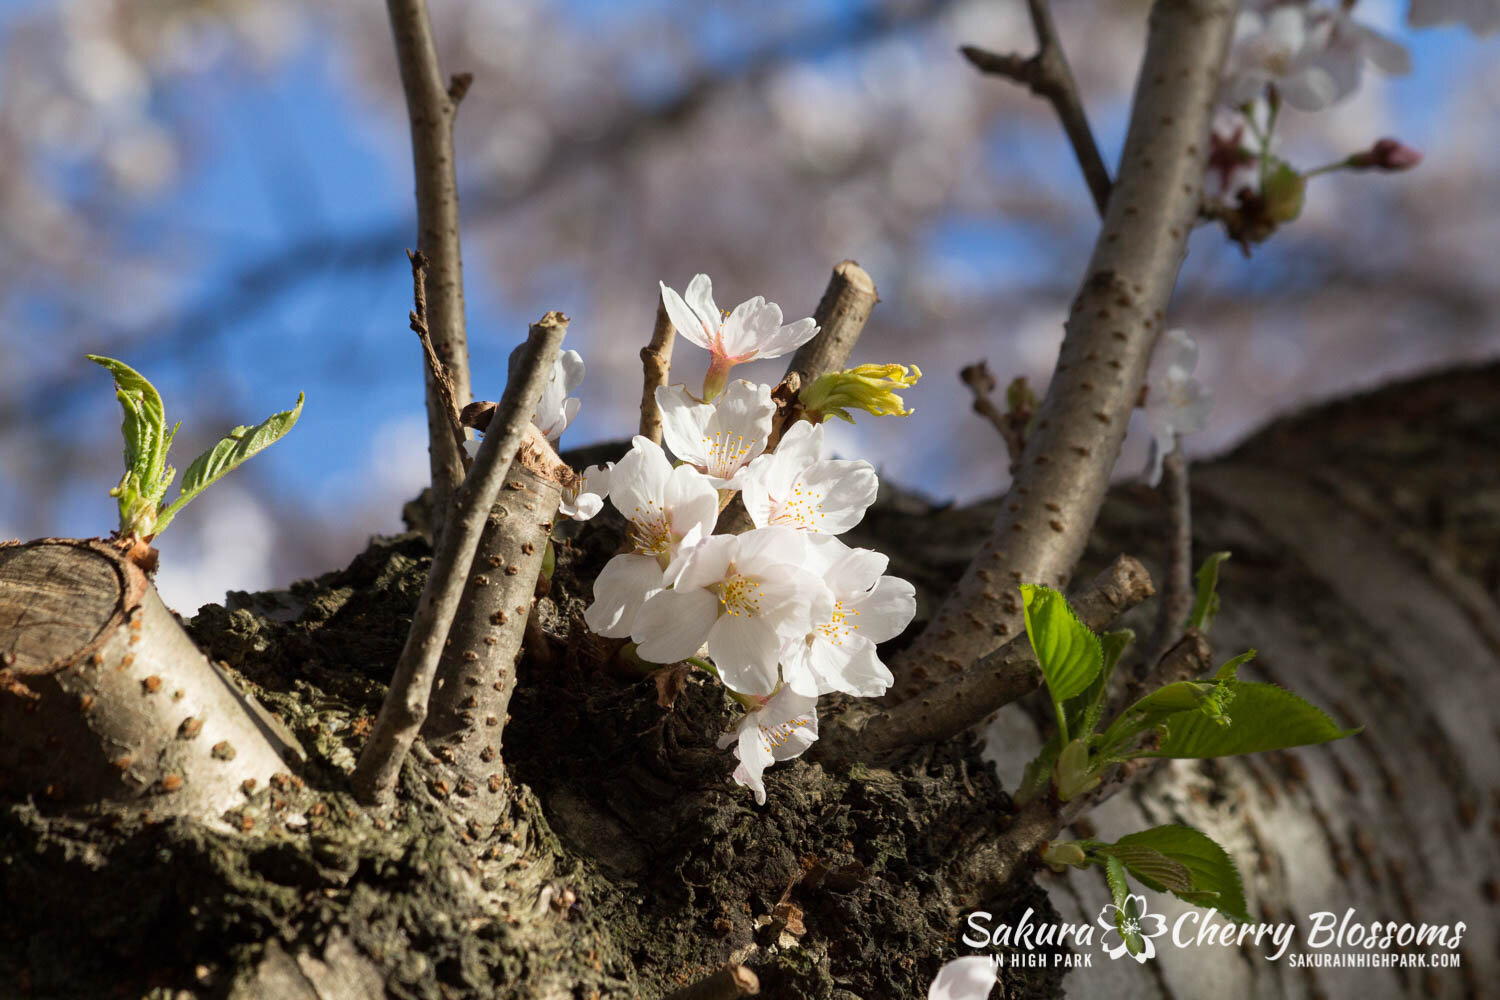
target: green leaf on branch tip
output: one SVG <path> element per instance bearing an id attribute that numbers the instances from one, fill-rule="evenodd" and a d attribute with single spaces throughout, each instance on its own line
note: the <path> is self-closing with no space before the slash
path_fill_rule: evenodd
<path id="1" fill-rule="evenodd" d="M 1106 856 L 1104 866 L 1106 881 L 1109 887 L 1113 904 L 1117 907 L 1124 907 L 1126 898 L 1129 894 L 1129 888 L 1126 878 L 1126 869 L 1119 859 L 1112 856 Z"/>
<path id="2" fill-rule="evenodd" d="M 1289 691 L 1274 685 L 1235 680 L 1221 682 L 1234 699 L 1229 725 L 1224 725 L 1196 710 L 1177 712 L 1162 719 L 1166 732 L 1158 749 L 1144 752 L 1140 756 L 1178 758 L 1207 758 L 1228 756 L 1325 743 L 1359 733 L 1360 728 L 1342 729 L 1322 710 Z"/>
<path id="3" fill-rule="evenodd" d="M 1197 586 L 1195 602 L 1187 624 L 1189 628 L 1195 629 L 1206 636 L 1219 609 L 1219 597 L 1216 591 L 1220 564 L 1229 559 L 1231 555 L 1227 550 L 1211 554 L 1203 563 L 1197 572 L 1195 577 Z"/>
<path id="4" fill-rule="evenodd" d="M 1257 651 L 1253 648 L 1223 663 L 1214 676 L 1215 681 L 1233 681 L 1237 679 L 1237 673 L 1238 669 L 1257 655 Z"/>
<path id="5" fill-rule="evenodd" d="M 1114 669 L 1125 650 L 1135 639 L 1134 630 L 1120 629 L 1104 633 L 1100 638 L 1102 653 L 1102 665 L 1099 673 L 1084 692 L 1072 699 L 1066 707 L 1070 734 L 1085 738 L 1093 733 L 1097 727 L 1105 706 L 1105 692 Z"/>
<path id="6" fill-rule="evenodd" d="M 1158 891 L 1191 892 L 1193 888 L 1191 873 L 1186 865 L 1149 846 L 1124 842 L 1093 847 L 1094 853 L 1118 861 L 1144 884 Z"/>
<path id="7" fill-rule="evenodd" d="M 1083 692 L 1100 673 L 1103 663 L 1102 646 L 1097 636 L 1081 622 L 1060 593 L 1044 586 L 1022 584 L 1021 589 L 1024 601 L 1026 630 L 1052 698 L 1058 704 Z"/>
<path id="8" fill-rule="evenodd" d="M 122 435 L 124 440 L 125 477 L 110 495 L 118 497 L 122 534 L 134 531 L 149 535 L 155 509 L 170 483 L 173 471 L 165 463 L 167 451 L 176 429 L 167 430 L 162 400 L 153 385 L 131 367 L 117 360 L 97 355 L 86 355 L 87 359 L 107 369 L 113 377 L 117 396 L 123 411 Z"/>
<path id="9" fill-rule="evenodd" d="M 295 409 L 276 413 L 253 428 L 245 426 L 238 427 L 191 463 L 184 472 L 180 494 L 158 519 L 156 529 L 159 534 L 184 506 L 225 475 L 284 436 L 296 423 L 301 413 L 305 397 L 300 392 Z"/>
<path id="10" fill-rule="evenodd" d="M 1190 827 L 1179 825 L 1163 825 L 1123 837 L 1114 844 L 1094 848 L 1095 853 L 1117 858 L 1144 884 L 1153 889 L 1170 891 L 1185 901 L 1200 906 L 1213 907 L 1232 919 L 1243 922 L 1249 920 L 1242 881 L 1233 861 L 1225 850 L 1210 837 Z M 1154 875 L 1158 869 L 1178 874 L 1179 870 L 1187 873 L 1186 885 L 1175 885 Z M 1174 867 L 1164 870 L 1151 854 L 1173 863 Z M 1131 858 L 1138 856 L 1148 864 L 1145 870 L 1136 867 Z M 1135 853 L 1148 850 L 1151 855 Z"/>
<path id="11" fill-rule="evenodd" d="M 1068 802 L 1100 785 L 1100 776 L 1090 772 L 1088 751 L 1082 739 L 1075 739 L 1068 743 L 1060 752 L 1055 769 L 1059 801 Z"/>

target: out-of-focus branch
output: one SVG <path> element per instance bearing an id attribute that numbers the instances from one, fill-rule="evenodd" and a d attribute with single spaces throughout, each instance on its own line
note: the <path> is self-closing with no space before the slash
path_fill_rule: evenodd
<path id="1" fill-rule="evenodd" d="M 452 380 L 453 409 L 469 400 L 470 384 L 463 297 L 458 196 L 452 128 L 458 105 L 471 79 L 464 74 L 445 81 L 440 68 L 425 0 L 388 0 L 387 4 L 410 121 L 418 227 L 418 251 L 430 261 L 431 295 L 429 325 L 433 349 Z M 464 476 L 462 437 L 456 445 L 450 431 L 449 405 L 429 364 L 426 381 L 434 533 L 441 533 L 453 495 Z"/>
<path id="2" fill-rule="evenodd" d="M 1019 469 L 990 534 L 926 630 L 893 664 L 900 696 L 909 697 L 923 690 L 913 668 L 951 672 L 975 663 L 1020 629 L 1021 610 L 1004 599 L 1019 582 L 1065 585 L 1088 539 L 1108 485 L 1167 307 L 1201 197 L 1211 111 L 1237 5 L 1223 0 L 1159 0 L 1153 12 L 1120 170 L 1084 280 L 1071 309 L 1058 362 Z"/>
<path id="3" fill-rule="evenodd" d="M 659 445 L 662 439 L 661 413 L 655 399 L 655 389 L 668 384 L 673 347 L 675 339 L 675 329 L 666 311 L 664 303 L 659 300 L 655 324 L 650 342 L 640 353 L 643 366 L 643 389 L 640 410 L 639 433 Z"/>
<path id="4" fill-rule="evenodd" d="M 428 324 L 425 281 L 428 259 L 420 252 L 407 251 L 412 270 L 414 307 L 409 315 L 410 328 L 417 334 L 423 349 L 429 378 L 439 394 L 448 418 L 448 422 L 465 469 L 469 467 L 470 461 L 464 449 L 467 438 L 460 417 L 460 410 L 456 400 L 456 391 L 452 377 L 433 346 Z"/>
<path id="5" fill-rule="evenodd" d="M 835 761 L 876 758 L 900 747 L 944 740 L 980 722 L 991 713 L 1036 689 L 1041 683 L 1040 669 L 1028 642 L 1019 635 L 962 674 L 947 681 L 918 698 L 911 699 L 872 716 L 863 724 L 847 715 L 828 719 L 813 754 L 818 758 Z M 1154 590 L 1148 573 L 1138 560 L 1123 554 L 1071 601 L 1081 620 L 1096 631 L 1104 629 L 1120 615 L 1150 597 Z"/>
<path id="6" fill-rule="evenodd" d="M 480 537 L 552 370 L 569 320 L 558 312 L 550 312 L 532 326 L 520 360 L 506 388 L 470 471 L 457 492 L 449 526 L 441 533 L 430 571 L 390 688 L 352 779 L 356 795 L 364 804 L 384 804 L 390 800 L 404 760 L 427 715 L 429 697 L 443 649 L 456 614 Z"/>
<path id="7" fill-rule="evenodd" d="M 1104 215 L 1111 190 L 1109 173 L 1095 142 L 1078 90 L 1059 38 L 1047 0 L 1027 0 L 1038 44 L 1038 52 L 1030 58 L 995 53 L 973 46 L 963 46 L 960 51 L 976 68 L 985 73 L 1005 76 L 1029 87 L 1033 93 L 1046 99 L 1053 105 L 1073 150 L 1100 215 Z"/>
<path id="8" fill-rule="evenodd" d="M 1015 410 L 1000 411 L 989 395 L 996 388 L 996 381 L 984 360 L 964 367 L 959 374 L 960 379 L 970 390 L 974 397 L 973 409 L 993 425 L 1004 441 L 1009 459 L 1009 472 L 1014 475 L 1019 465 L 1024 448 L 1025 432 L 1031 416 L 1029 409 L 1023 412 Z M 1025 381 L 1023 377 L 1017 380 L 1023 387 Z"/>
<path id="9" fill-rule="evenodd" d="M 1153 631 L 1141 667 L 1143 671 L 1150 671 L 1179 638 L 1193 607 L 1191 505 L 1188 464 L 1179 440 L 1164 458 L 1160 490 L 1165 506 L 1165 544 L 1162 594 Z"/>

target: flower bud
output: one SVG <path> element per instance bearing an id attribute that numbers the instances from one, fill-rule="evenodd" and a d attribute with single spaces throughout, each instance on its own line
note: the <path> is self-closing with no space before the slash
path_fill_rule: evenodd
<path id="1" fill-rule="evenodd" d="M 903 398 L 895 391 L 913 386 L 923 374 L 916 365 L 883 364 L 868 364 L 820 376 L 802 389 L 799 398 L 809 417 L 817 422 L 836 416 L 850 423 L 854 422 L 849 410 L 863 410 L 877 416 L 909 416 L 913 411 L 905 408 Z"/>
<path id="2" fill-rule="evenodd" d="M 1420 151 L 1393 138 L 1382 138 L 1367 150 L 1350 156 L 1346 162 L 1348 167 L 1355 169 L 1375 169 L 1394 172 L 1407 170 L 1419 165 L 1424 157 Z"/>

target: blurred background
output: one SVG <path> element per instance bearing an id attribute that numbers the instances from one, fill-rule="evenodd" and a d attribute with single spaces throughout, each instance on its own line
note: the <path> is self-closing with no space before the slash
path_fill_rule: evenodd
<path id="1" fill-rule="evenodd" d="M 793 318 L 811 314 L 834 262 L 852 256 L 873 275 L 882 296 L 855 361 L 918 363 L 927 376 L 907 397 L 915 416 L 831 427 L 837 451 L 872 459 L 894 481 L 959 503 L 997 492 L 1007 479 L 999 436 L 971 412 L 957 369 L 985 357 L 1000 380 L 1024 373 L 1041 391 L 1098 224 L 1085 187 L 1048 105 L 1006 81 L 979 76 L 955 52 L 961 42 L 1028 54 L 1035 48 L 1022 0 L 513 0 L 432 0 L 444 71 L 475 74 L 456 127 L 474 393 L 497 399 L 508 353 L 533 318 L 554 307 L 573 317 L 568 341 L 588 362 L 583 409 L 564 446 L 629 436 L 637 419 L 640 349 L 651 332 L 659 279 L 681 289 L 697 270 L 710 273 L 722 307 L 762 293 Z M 0 0 L 0 538 L 106 534 L 117 522 L 109 490 L 121 476 L 119 414 L 107 373 L 83 360 L 85 352 L 117 356 L 155 381 L 181 430 L 173 455 L 179 468 L 230 428 L 309 398 L 299 427 L 194 503 L 162 538 L 161 590 L 178 611 L 343 565 L 371 534 L 400 529 L 399 509 L 427 480 L 420 346 L 406 324 L 415 233 L 409 138 L 384 6 L 376 0 Z M 1337 174 L 1313 180 L 1303 218 L 1247 258 L 1213 226 L 1196 232 L 1170 320 L 1201 341 L 1200 375 L 1218 397 L 1210 428 L 1186 441 L 1195 454 L 1218 452 L 1286 408 L 1407 373 L 1500 356 L 1500 44 L 1455 28 L 1408 30 L 1404 3 L 1361 0 L 1358 16 L 1410 48 L 1414 72 L 1391 80 L 1369 69 L 1356 95 L 1319 115 L 1284 114 L 1281 152 L 1299 167 L 1318 166 L 1393 134 L 1425 151 L 1426 162 L 1407 175 Z M 1107 162 L 1117 158 L 1144 32 L 1146 0 L 1055 0 L 1054 8 Z M 1145 427 L 1134 428 L 1117 475 L 1138 476 L 1144 464 Z M 680 341 L 674 375 L 698 376 L 707 358 Z M 773 381 L 780 364 L 747 373 Z"/>

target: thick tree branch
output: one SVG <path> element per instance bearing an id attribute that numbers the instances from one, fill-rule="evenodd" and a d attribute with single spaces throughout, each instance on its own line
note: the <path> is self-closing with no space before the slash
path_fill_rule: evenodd
<path id="1" fill-rule="evenodd" d="M 872 716 L 863 723 L 849 715 L 830 718 L 814 748 L 814 756 L 833 761 L 860 758 L 876 758 L 900 747 L 944 740 L 982 721 L 991 713 L 1036 689 L 1041 683 L 1040 669 L 1028 642 L 1018 636 L 967 671 L 918 698 L 911 699 Z M 1122 555 L 1071 600 L 1082 621 L 1097 632 L 1153 594 L 1152 584 L 1146 569 L 1134 558 Z"/>
<path id="2" fill-rule="evenodd" d="M 1154 628 L 1141 665 L 1142 672 L 1152 670 L 1171 646 L 1177 642 L 1193 607 L 1191 503 L 1188 464 L 1179 441 L 1163 460 L 1160 490 L 1165 506 L 1165 541 L 1163 587 Z"/>
<path id="3" fill-rule="evenodd" d="M 531 327 L 525 347 L 475 459 L 474 466 L 455 497 L 449 526 L 438 536 L 437 550 L 390 688 L 353 776 L 355 794 L 365 804 L 386 803 L 391 797 L 402 764 L 427 715 L 429 697 L 443 649 L 456 614 L 480 538 L 552 370 L 569 320 L 558 312 L 550 312 Z"/>
<path id="4" fill-rule="evenodd" d="M 963 46 L 960 51 L 979 71 L 1004 76 L 1024 84 L 1053 105 L 1073 149 L 1100 216 L 1105 213 L 1111 189 L 1109 173 L 1095 142 L 1078 90 L 1059 38 L 1047 0 L 1027 0 L 1038 43 L 1038 53 L 1030 58 L 998 54 L 973 46 Z"/>
<path id="5" fill-rule="evenodd" d="M 1237 4 L 1223 0 L 1159 0 L 1151 14 L 1148 40 L 1119 173 L 1083 283 L 1073 303 L 1057 365 L 1020 467 L 991 533 L 927 629 L 895 663 L 900 695 L 909 697 L 925 686 L 913 677 L 917 665 L 941 674 L 961 671 L 1019 631 L 1020 607 L 1004 600 L 1020 582 L 1064 586 L 1082 552 L 1102 502 L 1151 353 L 1157 341 L 1200 199 L 1210 116 Z"/>
<path id="6" fill-rule="evenodd" d="M 639 433 L 659 445 L 662 438 L 661 414 L 655 399 L 655 389 L 668 384 L 672 354 L 676 331 L 666 311 L 664 303 L 659 299 L 655 324 L 650 342 L 640 353 L 643 366 L 643 388 L 640 409 Z"/>
<path id="7" fill-rule="evenodd" d="M 462 280 L 458 196 L 453 140 L 453 123 L 459 100 L 467 90 L 469 78 L 464 74 L 445 81 L 440 68 L 425 0 L 388 0 L 387 4 L 408 111 L 412 139 L 418 231 L 418 251 L 430 261 L 431 294 L 429 326 L 433 348 L 451 378 L 454 401 L 460 407 L 469 400 L 470 386 Z M 454 442 L 441 386 L 429 366 L 426 381 L 434 532 L 441 532 L 453 495 L 464 477 L 463 446 Z"/>

